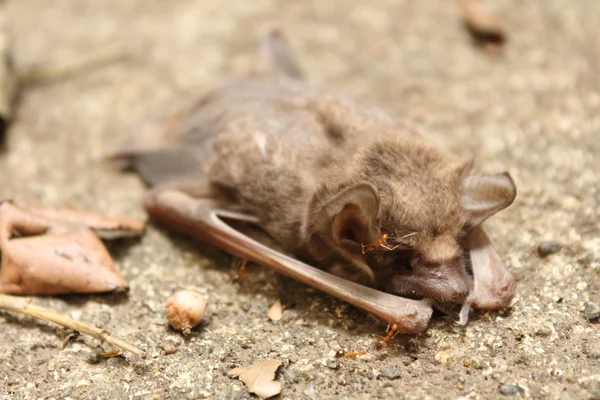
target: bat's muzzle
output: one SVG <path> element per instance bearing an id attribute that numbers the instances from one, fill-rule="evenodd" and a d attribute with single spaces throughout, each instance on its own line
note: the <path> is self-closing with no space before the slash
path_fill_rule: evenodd
<path id="1" fill-rule="evenodd" d="M 462 304 L 469 293 L 469 286 L 464 263 L 460 258 L 450 260 L 443 262 L 430 262 L 419 257 L 414 257 L 411 261 L 414 282 L 418 285 L 425 297 L 429 297 L 442 302 L 449 302 Z"/>

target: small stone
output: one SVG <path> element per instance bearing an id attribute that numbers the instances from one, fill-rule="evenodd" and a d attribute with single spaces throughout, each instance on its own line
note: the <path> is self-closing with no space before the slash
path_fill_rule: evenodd
<path id="1" fill-rule="evenodd" d="M 559 251 L 560 251 L 563 246 L 561 243 L 555 241 L 549 240 L 547 241 L 543 241 L 539 244 L 537 249 L 538 253 L 542 258 L 558 252 Z"/>
<path id="2" fill-rule="evenodd" d="M 381 372 L 380 376 L 387 379 L 391 380 L 395 380 L 401 378 L 401 372 L 395 367 L 393 366 L 389 366 L 384 369 Z"/>
<path id="3" fill-rule="evenodd" d="M 252 307 L 252 303 L 247 301 L 245 302 L 243 302 L 241 306 L 242 310 L 246 312 L 250 311 L 250 310 Z"/>
<path id="4" fill-rule="evenodd" d="M 100 354 L 93 352 L 95 353 L 90 353 L 86 360 L 87 363 L 92 365 L 99 364 L 103 359 Z"/>
<path id="5" fill-rule="evenodd" d="M 218 400 L 227 400 L 233 397 L 229 391 L 225 390 L 222 390 L 217 393 L 216 398 Z"/>
<path id="6" fill-rule="evenodd" d="M 600 343 L 596 340 L 585 340 L 582 345 L 582 351 L 586 356 L 587 357 L 591 359 L 600 359 Z"/>
<path id="7" fill-rule="evenodd" d="M 485 368 L 485 364 L 483 358 L 480 356 L 474 356 L 470 358 L 465 360 L 464 361 L 463 365 L 468 368 L 469 367 L 475 369 L 481 369 Z"/>
<path id="8" fill-rule="evenodd" d="M 434 359 L 440 363 L 440 364 L 444 365 L 455 362 L 456 360 L 456 356 L 449 352 L 441 351 L 437 353 L 436 353 L 434 357 Z"/>
<path id="9" fill-rule="evenodd" d="M 585 306 L 584 310 L 582 314 L 584 318 L 591 322 L 598 322 L 599 319 L 600 321 L 600 305 L 594 305 L 590 303 L 586 303 Z"/>
<path id="10" fill-rule="evenodd" d="M 304 395 L 308 396 L 310 398 L 315 398 L 316 395 L 315 386 L 314 382 L 309 382 L 305 387 L 304 392 L 303 390 Z"/>
<path id="11" fill-rule="evenodd" d="M 552 324 L 548 322 L 549 323 L 544 323 L 539 325 L 534 328 L 535 335 L 545 337 L 549 336 L 552 334 L 553 328 Z"/>
<path id="12" fill-rule="evenodd" d="M 506 360 L 500 357 L 496 357 L 492 359 L 492 367 L 498 372 L 506 372 L 508 369 L 508 364 Z"/>
<path id="13" fill-rule="evenodd" d="M 252 348 L 253 341 L 251 340 L 240 340 L 239 344 L 242 349 L 248 349 Z"/>
<path id="14" fill-rule="evenodd" d="M 329 368 L 334 370 L 338 370 L 340 367 L 340 361 L 336 359 L 329 359 L 328 361 L 327 359 L 326 366 Z"/>
<path id="15" fill-rule="evenodd" d="M 502 385 L 500 388 L 500 392 L 505 395 L 513 395 L 520 394 L 524 393 L 524 392 L 523 388 L 522 388 L 517 385 Z"/>
<path id="16" fill-rule="evenodd" d="M 84 379 L 82 380 L 81 380 L 76 383 L 76 387 L 81 387 L 90 386 L 90 381 Z"/>
<path id="17" fill-rule="evenodd" d="M 176 347 L 170 344 L 168 344 L 163 347 L 163 348 L 165 355 L 169 355 L 173 354 L 177 351 Z"/>

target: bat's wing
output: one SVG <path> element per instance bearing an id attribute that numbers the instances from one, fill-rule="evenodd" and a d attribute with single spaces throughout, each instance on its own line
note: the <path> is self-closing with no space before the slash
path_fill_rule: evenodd
<path id="1" fill-rule="evenodd" d="M 132 168 L 136 170 L 145 182 L 154 187 L 171 186 L 193 182 L 195 177 L 204 175 L 212 155 L 213 140 L 215 135 L 213 131 L 203 135 L 204 132 L 190 132 L 186 125 L 194 116 L 194 111 L 201 116 L 204 114 L 194 109 L 178 113 L 164 119 L 159 119 L 137 124 L 121 144 L 107 154 L 107 159 L 114 161 L 120 161 L 122 168 Z M 195 139 L 195 143 L 190 143 L 187 139 L 191 136 Z M 200 121 L 206 126 L 210 126 L 209 121 Z"/>
<path id="2" fill-rule="evenodd" d="M 197 178 L 205 176 L 214 155 L 214 145 L 218 137 L 234 120 L 244 120 L 266 108 L 273 108 L 273 93 L 294 91 L 296 83 L 288 83 L 302 78 L 301 69 L 289 46 L 287 39 L 280 30 L 274 27 L 265 34 L 261 42 L 260 55 L 265 75 L 264 79 L 250 77 L 213 89 L 188 108 L 163 118 L 158 117 L 138 122 L 124 141 L 108 154 L 108 159 L 121 161 L 123 167 L 134 168 L 151 187 L 191 186 Z M 277 79 L 278 75 L 293 79 Z M 253 103 L 249 103 L 249 99 L 254 99 Z"/>
<path id="3" fill-rule="evenodd" d="M 489 310 L 494 310 L 503 308 L 509 306 L 514 296 L 516 284 L 513 277 L 500 258 L 487 234 L 481 225 L 477 225 L 469 231 L 466 244 L 468 250 L 473 276 L 473 282 L 470 294 L 464 304 L 460 313 L 460 323 L 466 324 L 468 317 L 468 313 L 471 305 L 476 309 Z"/>
<path id="4" fill-rule="evenodd" d="M 515 280 L 507 269 L 493 246 L 493 245 L 482 226 L 479 225 L 470 229 L 467 240 L 473 275 L 473 290 L 469 297 L 471 298 L 473 307 L 478 309 L 491 310 L 503 308 L 509 305 L 515 293 Z"/>
<path id="5" fill-rule="evenodd" d="M 251 223 L 257 223 L 257 218 L 220 209 L 218 203 L 209 199 L 196 199 L 176 190 L 158 190 L 151 193 L 145 204 L 147 211 L 157 221 L 173 229 L 201 239 L 224 249 L 238 256 L 268 267 L 343 300 L 372 314 L 384 323 L 397 324 L 399 332 L 410 334 L 418 333 L 426 329 L 433 310 L 427 300 L 412 300 L 384 293 L 343 279 L 303 263 L 263 245 L 239 232 L 224 222 L 222 218 L 226 219 L 241 220 Z"/>

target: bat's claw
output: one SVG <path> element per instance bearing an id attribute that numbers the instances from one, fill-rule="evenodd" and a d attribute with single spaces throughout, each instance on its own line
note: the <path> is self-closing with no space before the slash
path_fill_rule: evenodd
<path id="1" fill-rule="evenodd" d="M 236 258 L 234 261 L 233 265 L 236 270 L 235 273 L 234 277 L 234 281 L 236 281 L 243 280 L 245 275 L 247 271 L 247 265 L 248 261 L 249 260 L 245 259 Z"/>

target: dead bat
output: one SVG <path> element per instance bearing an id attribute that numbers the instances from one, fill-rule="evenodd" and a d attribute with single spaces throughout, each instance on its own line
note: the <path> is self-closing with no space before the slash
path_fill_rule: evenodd
<path id="1" fill-rule="evenodd" d="M 159 223 L 210 242 L 234 254 L 272 268 L 370 312 L 385 323 L 396 324 L 399 332 L 416 333 L 425 329 L 432 312 L 432 304 L 463 306 L 462 319 L 465 323 L 470 305 L 488 310 L 507 306 L 514 294 L 514 281 L 497 255 L 480 223 L 512 203 L 517 189 L 508 173 L 470 175 L 471 164 L 433 147 L 397 121 L 395 117 L 381 107 L 354 99 L 331 88 L 310 86 L 305 82 L 282 33 L 275 28 L 262 41 L 263 69 L 259 72 L 233 80 L 207 93 L 189 109 L 137 131 L 113 156 L 138 172 L 153 188 L 144 204 L 148 212 Z M 248 230 L 248 224 L 264 233 L 259 241 L 252 239 L 257 230 Z"/>

